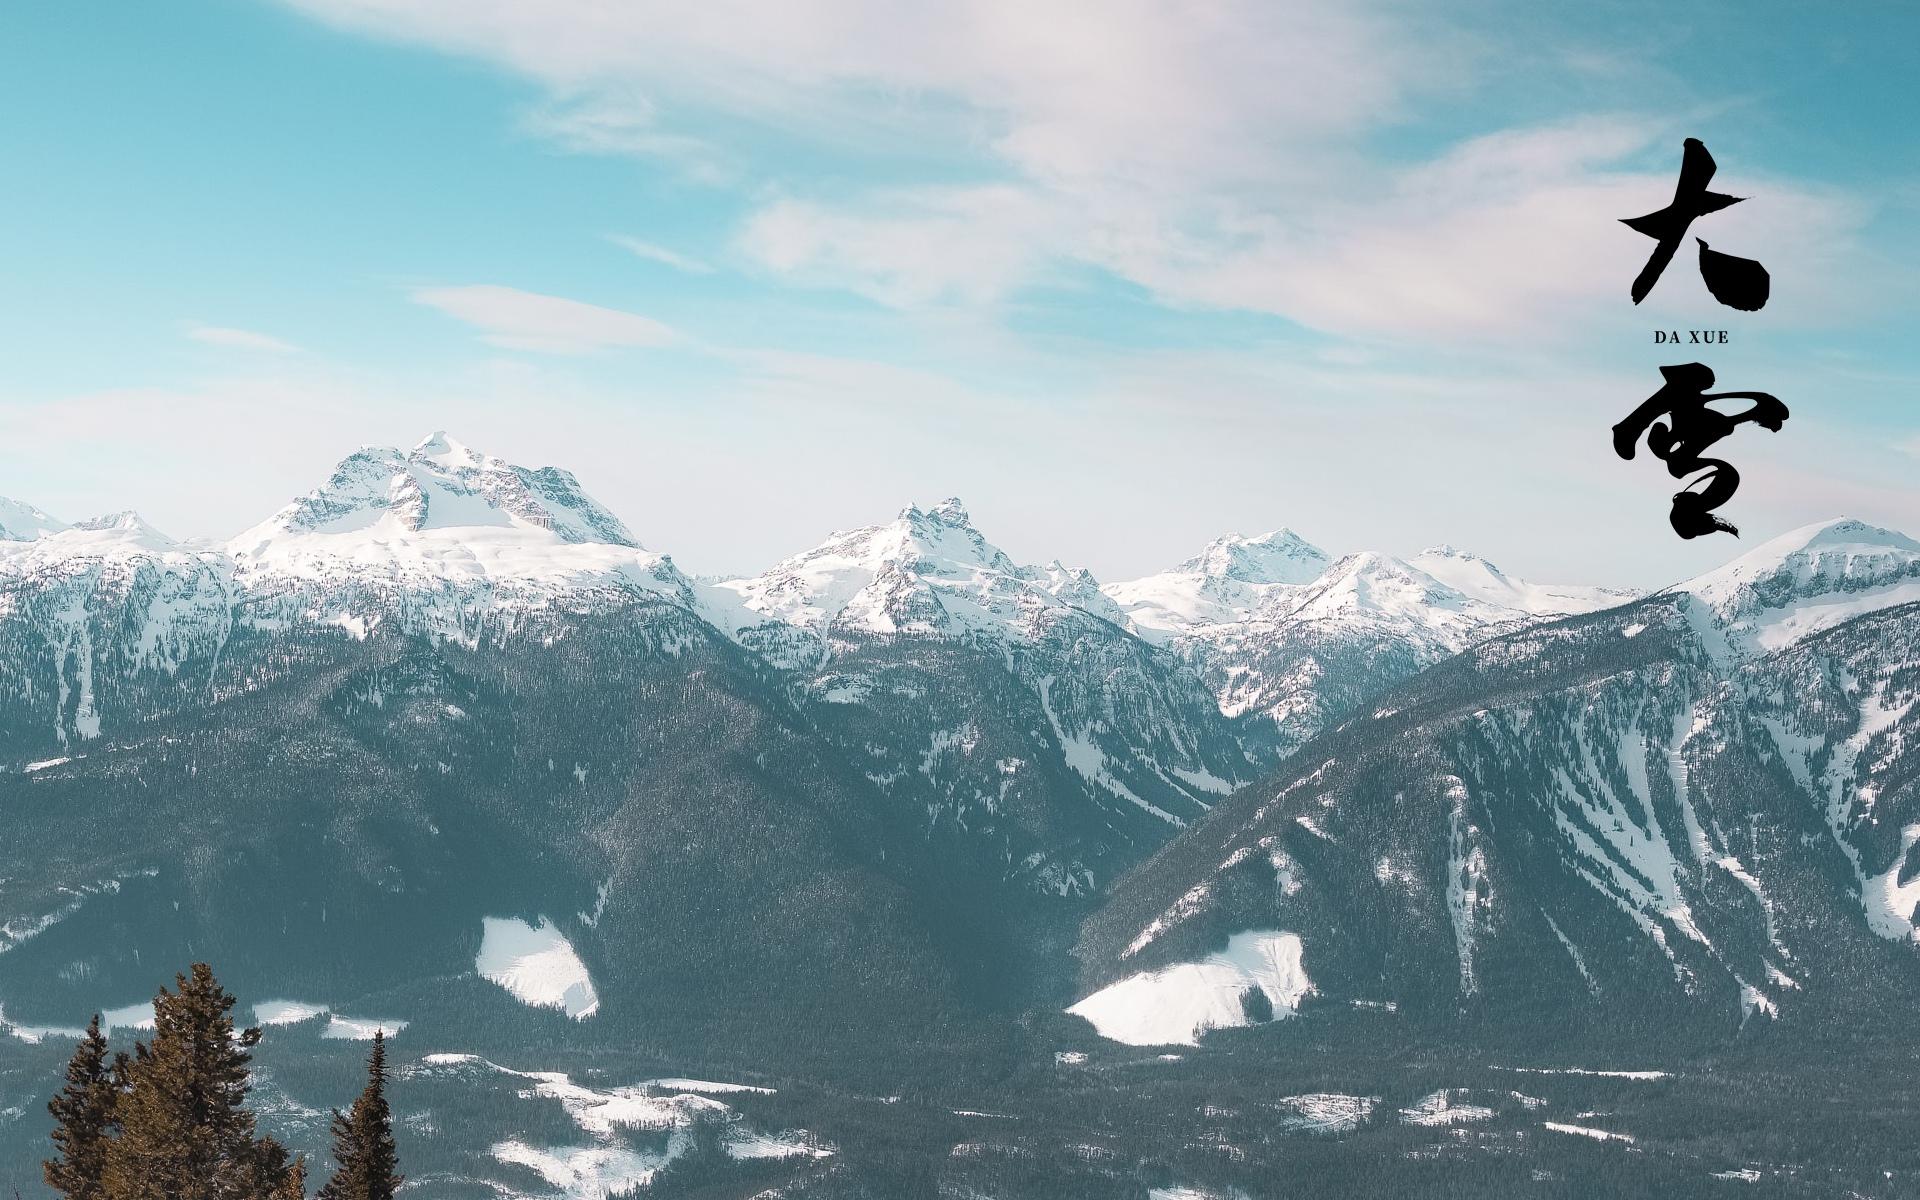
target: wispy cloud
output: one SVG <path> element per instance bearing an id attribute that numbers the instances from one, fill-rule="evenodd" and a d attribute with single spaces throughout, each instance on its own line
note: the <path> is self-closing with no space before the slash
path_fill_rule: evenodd
<path id="1" fill-rule="evenodd" d="M 218 347 L 281 354 L 300 353 L 302 348 L 272 335 L 238 328 L 206 325 L 193 325 L 187 331 L 186 336 L 193 340 Z"/>
<path id="2" fill-rule="evenodd" d="M 1379 138 L 1437 97 L 1453 102 L 1521 67 L 1479 70 L 1502 55 L 1498 35 L 1388 0 L 1225 0 L 1198 6 L 1139 0 L 1038 10 L 1022 0 L 966 0 L 901 9 L 855 0 L 772 7 L 746 0 L 687 5 L 559 0 L 532 8 L 509 0 L 285 0 L 332 24 L 490 60 L 538 81 L 548 94 L 531 125 L 569 149 L 673 158 L 714 180 L 747 167 L 721 163 L 710 133 L 716 127 L 774 129 L 785 149 L 830 143 L 865 155 L 854 175 L 782 177 L 777 153 L 752 164 L 779 182 L 739 226 L 737 248 L 778 280 L 848 290 L 892 307 L 991 306 L 1066 269 L 1093 267 L 1139 288 L 1168 308 L 1264 312 L 1334 335 L 1450 346 L 1457 338 L 1563 335 L 1597 314 L 1618 314 L 1620 271 L 1631 277 L 1643 248 L 1616 219 L 1663 203 L 1682 133 L 1633 111 L 1568 120 L 1551 97 L 1531 105 L 1523 123 L 1456 121 L 1453 134 L 1375 151 Z M 1729 239 L 1745 221 L 1831 278 L 1862 281 L 1861 207 L 1844 195 L 1769 179 L 1765 200 L 1716 219 Z M 1816 313 L 1827 299 L 1770 260 L 1782 287 L 1777 323 Z M 1608 71 L 1604 45 L 1571 65 L 1564 54 L 1521 56 L 1552 77 Z M 967 180 L 908 183 L 930 146 Z"/>
<path id="3" fill-rule="evenodd" d="M 522 127 L 574 153 L 643 157 L 664 161 L 690 180 L 709 185 L 721 185 L 736 178 L 739 169 L 720 148 L 709 141 L 662 129 L 653 102 L 633 89 L 617 87 L 565 94 L 549 99 L 523 114 Z"/>
<path id="4" fill-rule="evenodd" d="M 703 275 L 712 273 L 714 268 L 709 264 L 682 254 L 663 246 L 624 234 L 607 234 L 607 240 L 640 258 L 665 265 L 686 273 Z"/>
<path id="5" fill-rule="evenodd" d="M 481 330 L 484 341 L 503 348 L 557 354 L 581 354 L 608 349 L 667 346 L 681 339 L 671 327 L 648 316 L 494 284 L 419 288 L 410 293 L 414 302 L 433 308 Z"/>
<path id="6" fill-rule="evenodd" d="M 1037 277 L 1046 265 L 1050 247 L 1073 230 L 1059 206 L 1023 187 L 1002 186 L 902 190 L 878 194 L 849 209 L 791 199 L 774 202 L 758 211 L 740 232 L 739 246 L 749 259 L 778 274 L 809 285 L 841 287 L 896 308 L 941 303 L 990 304 Z"/>

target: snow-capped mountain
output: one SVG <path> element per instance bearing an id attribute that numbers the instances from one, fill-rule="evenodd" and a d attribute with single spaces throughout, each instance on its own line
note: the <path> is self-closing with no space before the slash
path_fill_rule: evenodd
<path id="1" fill-rule="evenodd" d="M 1174 964 L 1202 964 L 1224 938 L 1289 932 L 1296 996 L 1309 989 L 1323 1002 L 1385 1004 L 1440 1020 L 1465 1011 L 1508 1020 L 1541 1008 L 1680 1013 L 1725 1026 L 1797 1013 L 1870 1012 L 1911 993 L 1920 807 L 1908 748 L 1920 743 L 1913 666 L 1920 658 L 1920 596 L 1913 591 L 1916 543 L 1900 534 L 1842 520 L 1794 531 L 1705 576 L 1639 602 L 1487 639 L 1382 695 L 1365 711 L 1302 747 L 1276 779 L 1241 792 L 1125 883 L 1088 932 L 1088 1010 L 1129 1029 L 1135 998 L 1163 988 Z"/>
<path id="2" fill-rule="evenodd" d="M 1855 520 L 1843 519 L 1806 526 L 1774 538 L 1722 567 L 1682 584 L 1676 590 L 1699 598 L 1711 611 L 1714 626 L 1726 635 L 1730 649 L 1747 654 L 1769 652 L 1866 612 L 1920 600 L 1920 541 Z"/>
<path id="3" fill-rule="evenodd" d="M 1254 538 L 1230 535 L 1212 541 L 1197 555 L 1169 571 L 1126 582 L 1110 584 L 1103 589 L 1124 611 L 1130 624 L 1144 636 L 1164 640 L 1180 634 L 1246 620 L 1274 590 L 1310 583 L 1324 572 L 1332 562 L 1325 553 L 1289 530 L 1281 529 Z"/>
<path id="4" fill-rule="evenodd" d="M 1124 616 L 1088 573 L 1061 566 L 1022 567 L 978 532 L 958 499 L 928 508 L 908 507 L 890 522 L 843 532 L 753 578 L 718 583 L 704 598 L 716 624 L 781 668 L 793 671 L 822 707 L 820 721 L 872 780 L 909 811 L 924 812 L 930 834 L 960 837 L 1004 870 L 1043 891 L 1087 895 L 1253 770 L 1233 730 L 1180 661 L 1127 631 Z"/>
<path id="5" fill-rule="evenodd" d="M 691 609 L 691 587 L 666 557 L 648 552 L 565 471 L 515 468 L 436 433 L 410 451 L 368 447 L 344 459 L 327 483 L 225 545 L 181 544 L 130 512 L 61 526 L 39 514 L 33 541 L 0 540 L 0 636 L 14 648 L 13 687 L 0 686 L 0 703 L 16 726 L 0 742 L 32 743 L 31 730 L 51 730 L 60 746 L 98 736 L 104 722 L 216 694 L 222 655 L 233 641 L 331 629 L 360 637 L 387 620 L 401 629 L 472 642 L 492 630 L 640 602 Z"/>
<path id="6" fill-rule="evenodd" d="M 1214 691 L 1223 714 L 1236 718 L 1250 716 L 1268 724 L 1269 753 L 1283 754 L 1396 681 L 1490 636 L 1533 622 L 1624 603 L 1631 594 L 1606 588 L 1542 586 L 1512 579 L 1484 559 L 1443 546 L 1406 560 L 1367 551 L 1334 560 L 1287 529 L 1252 539 L 1224 537 L 1173 571 L 1103 589 L 1125 610 L 1130 626 L 1185 658 Z"/>
<path id="7" fill-rule="evenodd" d="M 64 524 L 37 508 L 25 503 L 0 496 L 0 541 L 30 541 L 40 536 L 67 528 Z"/>
<path id="8" fill-rule="evenodd" d="M 254 609 L 272 610 L 280 617 L 362 625 L 390 616 L 449 635 L 467 635 L 490 616 L 504 619 L 598 596 L 607 603 L 642 595 L 691 604 L 691 587 L 666 557 L 644 550 L 617 518 L 585 494 L 572 474 L 553 468 L 529 470 L 477 452 L 438 432 L 408 451 L 367 447 L 344 459 L 328 482 L 227 543 L 237 585 Z"/>
<path id="9" fill-rule="evenodd" d="M 950 498 L 925 510 L 910 505 L 891 522 L 836 533 L 817 547 L 780 562 L 759 576 L 720 583 L 709 606 L 717 621 L 747 643 L 787 662 L 822 653 L 833 639 L 854 636 L 1003 637 L 1029 641 L 1073 608 L 1109 619 L 1119 616 L 1084 572 L 1074 572 L 1055 563 L 1042 569 L 1021 568 L 977 531 L 960 500 Z"/>
<path id="10" fill-rule="evenodd" d="M 1296 1072 L 1298 1101 L 1350 1111 L 1410 1163 L 1408 1132 L 1449 1109 L 1455 1078 L 1405 1088 L 1349 1076 L 1355 1046 L 1414 1047 L 1436 1063 L 1466 1044 L 1497 1074 L 1525 1040 L 1572 1032 L 1614 1046 L 1718 1047 L 1744 1030 L 1889 1028 L 1920 982 L 1920 794 L 1915 785 L 1920 542 L 1851 521 L 1809 527 L 1654 597 L 1531 585 L 1459 551 L 1329 558 L 1290 534 L 1224 539 L 1163 577 L 1105 588 L 1083 570 L 1013 561 L 951 500 L 832 538 L 747 580 L 691 582 L 558 470 L 524 470 L 439 435 L 414 448 L 357 451 L 320 487 L 229 543 L 176 542 L 130 513 L 67 526 L 17 505 L 0 548 L 0 804 L 9 854 L 0 878 L 0 1047 L 35 1064 L 0 1073 L 0 1154 L 45 1136 L 5 1117 L 56 1087 L 61 1034 L 97 1010 L 132 1021 L 163 967 L 207 957 L 249 1002 L 311 1026 L 275 1032 L 261 1095 L 296 1096 L 298 1074 L 360 1028 L 407 1023 L 400 1043 L 490 1056 L 425 1063 L 468 1084 L 634 1100 L 614 1076 L 571 1085 L 544 1052 L 654 1080 L 664 1061 L 835 1082 L 843 1095 L 896 1095 L 950 1063 L 975 1092 L 914 1110 L 949 1150 L 1034 1079 L 1056 1114 L 1123 1097 L 1141 1080 L 1205 1102 L 1173 1145 L 1264 1148 L 1283 1107 L 1260 1091 L 1277 1068 Z M 626 1145 L 624 1127 L 553 1145 L 452 1131 L 409 1101 L 407 1135 L 436 1158 L 415 1178 L 520 1195 Z M 785 1091 L 760 1119 L 713 1112 L 713 1134 L 738 1141 L 792 1124 Z M 441 1091 L 432 1100 L 476 1132 L 506 1108 Z M 1504 1120 L 1559 1101 L 1508 1090 L 1494 1074 Z M 1292 1015 L 1286 1037 L 1209 1031 Z M 1165 1040 L 1193 1047 L 1176 1057 L 1116 1046 Z M 1218 1075 L 1215 1046 L 1259 1054 Z"/>
<path id="11" fill-rule="evenodd" d="M 231 629 L 230 565 L 223 555 L 182 546 L 130 511 L 44 532 L 32 541 L 0 541 L 0 732 L 0 754 L 11 746 L 68 746 L 98 736 L 107 713 L 168 707 L 166 694 L 208 686 L 210 667 Z"/>

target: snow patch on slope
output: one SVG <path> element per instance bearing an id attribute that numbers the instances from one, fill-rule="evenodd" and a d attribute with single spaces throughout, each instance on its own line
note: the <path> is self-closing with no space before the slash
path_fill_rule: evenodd
<path id="1" fill-rule="evenodd" d="M 599 1000 L 586 967 L 566 937 L 543 916 L 535 926 L 515 918 L 484 918 L 482 944 L 474 965 L 480 976 L 502 987 L 528 1006 L 560 1009 L 576 1020 L 585 1020 L 598 1012 Z"/>
<path id="2" fill-rule="evenodd" d="M 1243 998 L 1251 989 L 1264 993 L 1276 1018 L 1290 1016 L 1314 987 L 1302 967 L 1302 943 L 1297 934 L 1281 931 L 1246 931 L 1232 936 L 1226 948 L 1197 963 L 1183 963 L 1130 976 L 1090 995 L 1066 1010 L 1089 1020 L 1104 1038 L 1130 1045 L 1198 1044 L 1200 1036 L 1209 1030 L 1250 1025 Z"/>

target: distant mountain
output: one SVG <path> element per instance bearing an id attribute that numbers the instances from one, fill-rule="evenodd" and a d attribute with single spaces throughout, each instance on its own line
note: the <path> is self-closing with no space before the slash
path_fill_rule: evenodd
<path id="1" fill-rule="evenodd" d="M 1899 534 L 1844 520 L 1794 531 L 1705 576 L 1636 603 L 1494 637 L 1412 678 L 1301 748 L 1276 778 L 1242 791 L 1117 888 L 1083 940 L 1089 994 L 1080 1010 L 1145 1040 L 1191 1040 L 1199 1030 L 1178 1015 L 1218 989 L 1181 972 L 1254 936 L 1280 940 L 1290 965 L 1215 976 L 1265 991 L 1273 1001 L 1390 1006 L 1419 1020 L 1543 1021 L 1578 1012 L 1591 1022 L 1680 1021 L 1730 1030 L 1749 1020 L 1824 1022 L 1902 1002 L 1914 984 L 1920 797 L 1909 746 L 1916 744 L 1914 663 L 1920 659 L 1920 546 Z"/>
<path id="2" fill-rule="evenodd" d="M 1253 538 L 1231 535 L 1212 541 L 1200 553 L 1168 572 L 1106 586 L 1104 590 L 1125 612 L 1129 623 L 1144 635 L 1163 639 L 1249 619 L 1269 595 L 1280 589 L 1307 584 L 1322 575 L 1332 562 L 1326 554 L 1289 530 L 1281 529 Z"/>
<path id="3" fill-rule="evenodd" d="M 259 1083 L 267 1126 L 313 1151 L 370 1029 L 393 1028 L 411 1099 L 401 1117 L 420 1186 L 453 1195 L 600 1196 L 698 1159 L 729 1195 L 811 1181 L 791 1195 L 910 1195 L 901 1145 L 929 1146 L 955 1190 L 994 1195 L 1233 1195 L 1284 1164 L 1323 1184 L 1351 1177 L 1344 1141 L 1301 1160 L 1302 1139 L 1373 1131 L 1372 1184 L 1432 1183 L 1454 1119 L 1513 1126 L 1482 1178 L 1527 1186 L 1541 1107 L 1592 1133 L 1583 1083 L 1507 1087 L 1513 1046 L 1568 1036 L 1702 1051 L 1771 1031 L 1892 1031 L 1915 982 L 1920 812 L 1912 754 L 1920 628 L 1920 542 L 1852 521 L 1808 527 L 1656 596 L 1526 583 L 1460 551 L 1330 557 L 1289 532 L 1220 539 L 1170 573 L 1105 587 L 1082 569 L 1015 562 L 952 499 L 841 533 L 748 579 L 691 580 L 560 470 L 521 468 L 437 434 L 413 448 L 357 450 L 320 486 L 226 544 L 175 541 L 130 512 L 66 525 L 22 504 L 0 507 L 0 1162 L 35 1162 L 66 1034 L 101 1009 L 124 1041 L 167 971 L 204 957 L 273 1030 Z M 1399 1096 L 1409 1055 L 1445 1077 Z M 773 1092 L 679 1077 L 699 1066 L 707 1079 L 782 1078 Z M 1745 1153 L 1715 1143 L 1715 1170 L 1744 1170 Z"/>
<path id="4" fill-rule="evenodd" d="M 827 735 L 903 810 L 923 814 L 928 836 L 955 843 L 984 870 L 1017 878 L 1036 891 L 1089 896 L 1255 770 L 1233 727 L 1178 659 L 1126 631 L 1122 614 L 1084 571 L 1019 566 L 978 531 L 957 499 L 923 510 L 910 506 L 891 522 L 840 533 L 752 578 L 724 582 L 707 594 L 705 611 L 742 644 L 795 674 Z"/>
<path id="5" fill-rule="evenodd" d="M 45 534 L 59 531 L 67 527 L 46 513 L 30 505 L 0 496 L 0 541 L 30 541 Z"/>
<path id="6" fill-rule="evenodd" d="M 1624 603 L 1632 594 L 1611 589 L 1541 586 L 1511 579 L 1486 560 L 1441 546 L 1407 561 L 1368 551 L 1334 560 L 1287 529 L 1257 538 L 1223 537 L 1174 571 L 1104 588 L 1125 611 L 1130 627 L 1186 659 L 1214 691 L 1223 714 L 1262 721 L 1269 755 L 1282 755 L 1388 686 L 1482 639 L 1538 621 Z"/>

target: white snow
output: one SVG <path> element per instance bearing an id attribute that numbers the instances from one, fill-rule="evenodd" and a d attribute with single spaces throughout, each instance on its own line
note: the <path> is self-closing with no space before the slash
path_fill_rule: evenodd
<path id="1" fill-rule="evenodd" d="M 1463 782 L 1455 775 L 1446 779 L 1450 811 L 1449 862 L 1446 876 L 1448 909 L 1454 932 L 1461 993 L 1470 996 L 1477 990 L 1474 968 L 1476 928 L 1488 919 L 1492 905 L 1484 850 L 1478 840 L 1478 831 L 1466 817 L 1468 795 Z"/>
<path id="2" fill-rule="evenodd" d="M 1231 535 L 1212 541 L 1200 554 L 1168 572 L 1106 586 L 1102 590 L 1125 611 L 1128 625 L 1151 640 L 1162 640 L 1179 633 L 1247 620 L 1267 596 L 1282 588 L 1307 584 L 1325 571 L 1330 561 L 1327 555 L 1289 530 L 1281 529 L 1254 538 Z"/>
<path id="3" fill-rule="evenodd" d="M 520 1095 L 556 1100 L 578 1129 L 592 1140 L 588 1145 L 536 1145 L 520 1137 L 494 1144 L 491 1151 L 496 1160 L 530 1167 L 565 1200 L 598 1200 L 608 1194 L 645 1186 L 657 1171 L 691 1147 L 689 1132 L 696 1123 L 724 1126 L 722 1145 L 728 1156 L 739 1159 L 832 1155 L 833 1151 L 801 1133 L 770 1134 L 746 1128 L 739 1112 L 699 1092 L 766 1092 L 753 1086 L 692 1080 L 657 1079 L 626 1086 L 595 1088 L 575 1082 L 562 1072 L 513 1070 L 472 1054 L 438 1053 L 423 1057 L 418 1070 L 485 1071 L 526 1081 L 530 1086 Z M 661 1153 L 636 1151 L 623 1135 L 626 1130 L 664 1131 L 668 1136 Z"/>
<path id="4" fill-rule="evenodd" d="M 1920 543 L 1905 535 L 1844 517 L 1799 528 L 1767 542 L 1723 567 L 1681 584 L 1674 590 L 1695 596 L 1707 604 L 1735 651 L 1767 653 L 1861 615 L 1896 605 L 1920 601 Z"/>
<path id="5" fill-rule="evenodd" d="M 1496 1114 L 1492 1108 L 1465 1102 L 1465 1091 L 1442 1089 L 1429 1094 L 1410 1106 L 1400 1109 L 1399 1114 L 1402 1123 L 1424 1127 L 1442 1127 L 1489 1120 Z"/>
<path id="6" fill-rule="evenodd" d="M 575 1147 L 535 1147 L 517 1139 L 495 1143 L 490 1152 L 497 1161 L 529 1167 L 566 1200 L 603 1200 L 607 1196 L 644 1187 L 668 1160 L 666 1156 L 645 1154 L 623 1145 L 606 1145 Z"/>
<path id="7" fill-rule="evenodd" d="M 1657 1070 L 1619 1070 L 1572 1068 L 1497 1067 L 1493 1069 L 1522 1073 L 1550 1075 L 1569 1075 L 1623 1079 L 1641 1081 L 1655 1081 L 1673 1077 L 1670 1073 Z"/>
<path id="8" fill-rule="evenodd" d="M 79 1039 L 86 1033 L 83 1029 L 71 1027 L 21 1025 L 6 1019 L 4 1006 L 0 1006 L 0 1035 L 8 1036 L 28 1044 L 38 1044 L 50 1038 L 67 1039 Z"/>
<path id="9" fill-rule="evenodd" d="M 1282 1126 L 1291 1131 L 1334 1134 L 1350 1132 L 1368 1120 L 1379 1102 L 1379 1097 L 1359 1096 L 1338 1093 L 1309 1093 L 1281 1098 L 1274 1106 L 1282 1115 Z"/>
<path id="10" fill-rule="evenodd" d="M 255 1023 L 261 1026 L 272 1026 L 298 1024 L 329 1013 L 327 1006 L 302 1001 L 277 999 L 258 1002 L 253 1007 Z"/>
<path id="11" fill-rule="evenodd" d="M 1920 904 L 1920 873 L 1903 883 L 1899 881 L 1916 843 L 1920 841 L 1920 823 L 1903 827 L 1900 850 L 1889 869 L 1863 879 L 1862 900 L 1870 927 L 1880 936 L 1891 939 L 1920 941 L 1920 927 L 1914 923 L 1915 906 Z"/>
<path id="12" fill-rule="evenodd" d="M 1281 931 L 1248 931 L 1233 935 L 1225 949 L 1197 963 L 1182 963 L 1158 970 L 1138 973 L 1091 994 L 1066 1010 L 1089 1020 L 1104 1038 L 1130 1045 L 1195 1045 L 1208 1030 L 1248 1025 L 1241 996 L 1252 988 L 1264 992 L 1277 1019 L 1293 1014 L 1301 1000 L 1314 990 L 1301 964 L 1302 944 L 1297 934 Z"/>
<path id="13" fill-rule="evenodd" d="M 928 509 L 908 507 L 889 523 L 833 533 L 822 545 L 785 560 L 756 577 L 724 581 L 706 589 L 701 596 L 704 616 L 735 638 L 754 643 L 768 628 L 797 631 L 818 659 L 822 640 L 834 629 L 887 636 L 911 634 L 976 635 L 1020 641 L 1046 629 L 1051 620 L 1078 612 L 1121 624 L 1124 615 L 1092 583 L 1091 577 L 1053 564 L 1045 568 L 1022 567 L 981 536 L 958 500 L 952 498 Z"/>
<path id="14" fill-rule="evenodd" d="M 598 1011 L 599 1003 L 590 975 L 569 941 L 543 916 L 535 927 L 517 918 L 483 918 L 483 939 L 474 967 L 481 976 L 503 987 L 528 1006 L 559 1008 L 576 1020 L 585 1020 Z"/>
<path id="15" fill-rule="evenodd" d="M 1623 590 L 1588 586 L 1544 585 L 1511 578 L 1486 559 L 1445 546 L 1431 548 L 1408 560 L 1409 564 L 1469 598 L 1505 610 L 1536 616 L 1560 616 L 1590 612 L 1617 606 L 1632 599 L 1634 594 Z"/>
<path id="16" fill-rule="evenodd" d="M 391 1018 L 358 1018 L 332 1014 L 321 1036 L 330 1040 L 372 1040 L 377 1031 L 388 1038 L 395 1037 L 409 1025 L 406 1020 Z"/>
<path id="17" fill-rule="evenodd" d="M 0 540 L 25 542 L 66 529 L 66 525 L 34 506 L 0 496 Z"/>
<path id="18" fill-rule="evenodd" d="M 769 1095 L 776 1094 L 775 1089 L 753 1085 L 682 1078 L 660 1078 L 643 1081 L 635 1087 L 687 1092 L 719 1094 L 744 1093 Z"/>
<path id="19" fill-rule="evenodd" d="M 1591 1127 L 1555 1122 L 1544 1122 L 1543 1127 L 1551 1131 L 1564 1134 L 1575 1135 L 1601 1141 L 1617 1141 L 1630 1144 L 1635 1140 L 1632 1136 Z"/>

